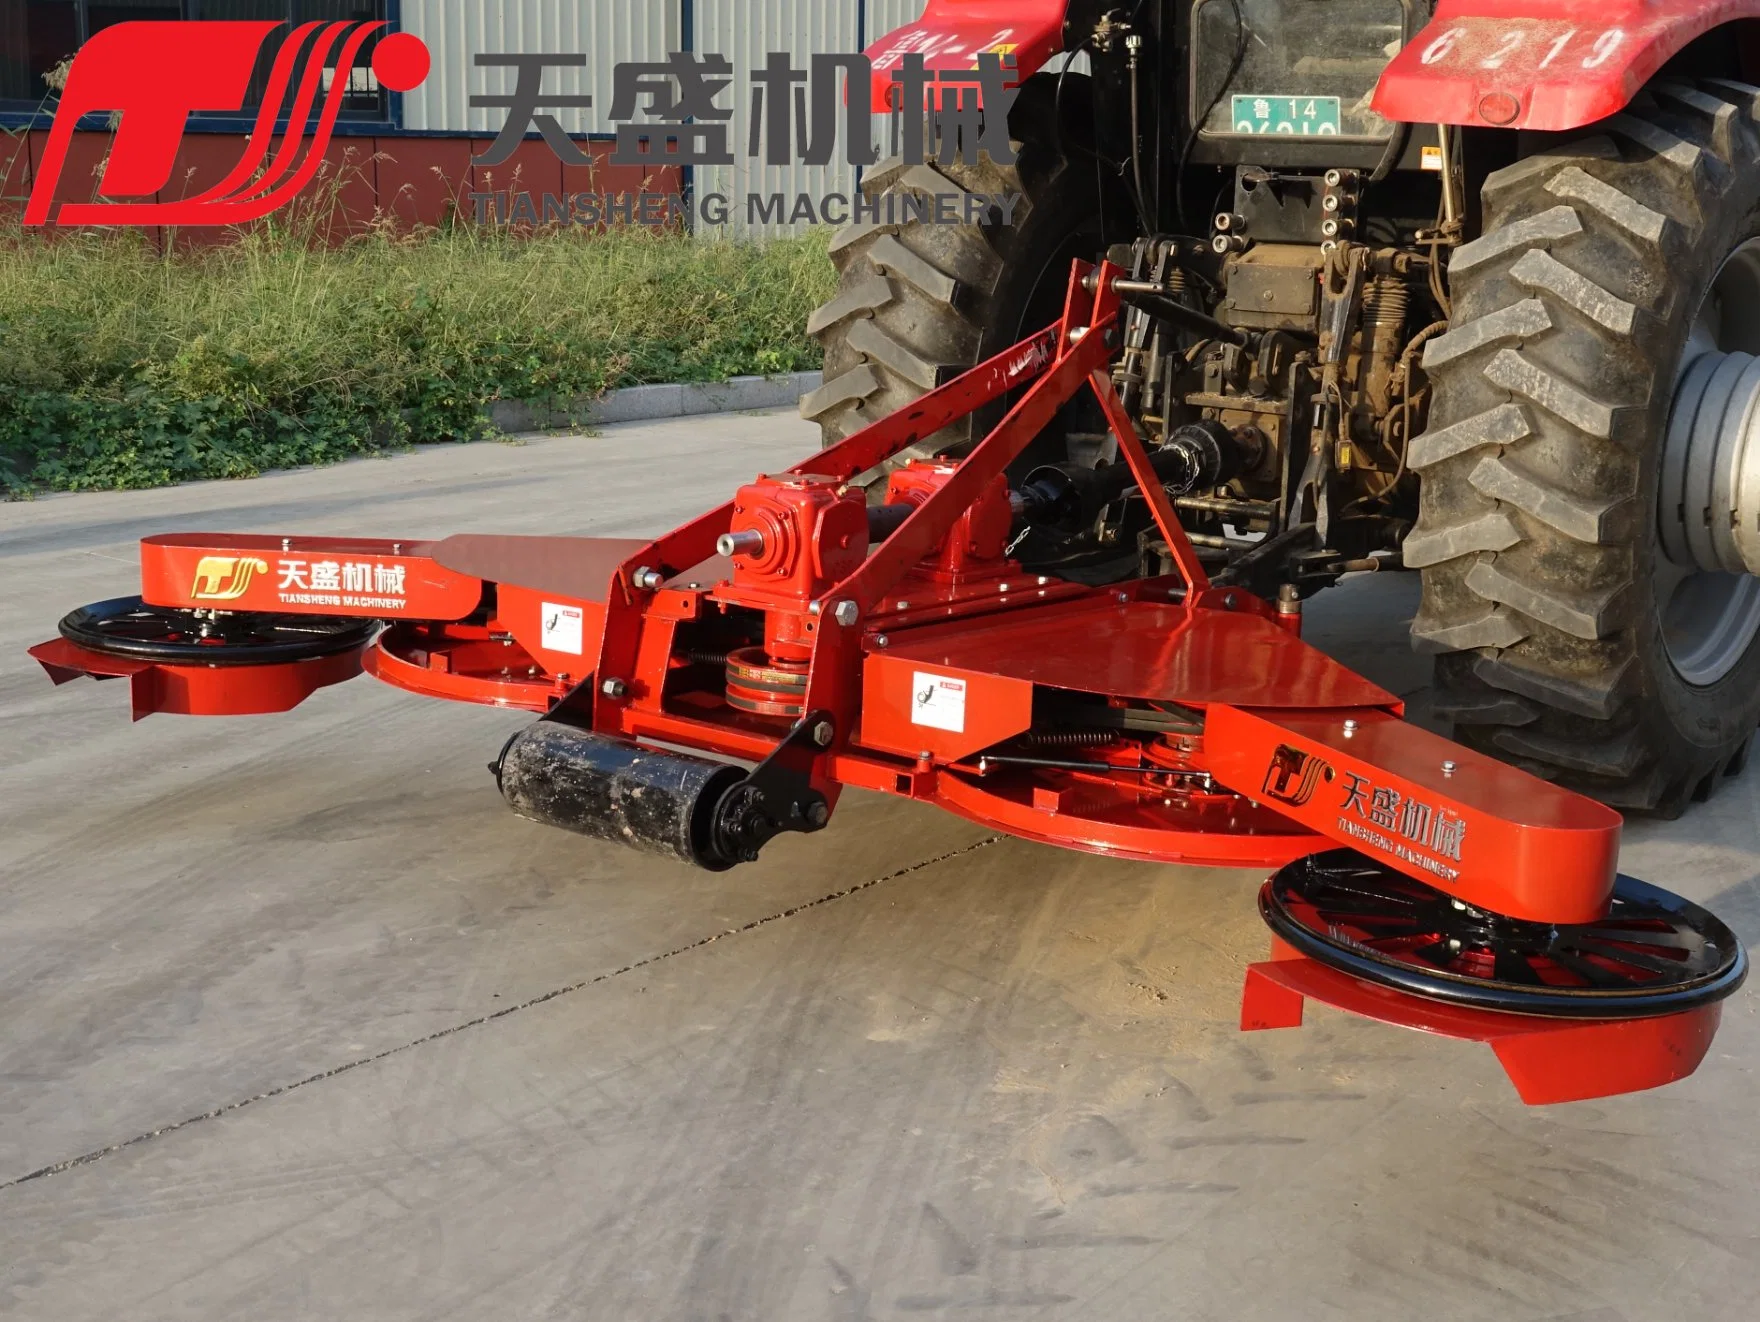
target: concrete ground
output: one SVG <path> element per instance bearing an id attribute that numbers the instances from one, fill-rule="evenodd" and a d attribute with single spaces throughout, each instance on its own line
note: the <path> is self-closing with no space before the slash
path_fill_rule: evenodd
<path id="1" fill-rule="evenodd" d="M 483 768 L 520 715 L 425 702 L 365 679 L 319 694 L 290 716 L 212 721 L 157 717 L 131 729 L 122 685 L 51 687 L 24 654 L 71 606 L 135 590 L 134 539 L 173 528 L 431 536 L 460 530 L 624 535 L 657 531 L 814 443 L 794 417 L 763 414 L 613 427 L 597 438 L 451 448 L 251 481 L 0 505 L 0 1315 L 25 1319 L 485 1319 L 868 1319 L 908 1317 L 1626 1321 L 1760 1316 L 1759 1026 L 1752 989 L 1732 1000 L 1711 1057 L 1691 1080 L 1654 1093 L 1538 1110 L 1520 1105 L 1487 1051 L 1311 1010 L 1306 1029 L 1241 1037 L 1232 1027 L 1241 970 L 1266 944 L 1252 901 L 1257 875 L 1109 862 L 1002 838 L 924 807 L 853 795 L 825 836 L 782 838 L 759 864 L 717 877 L 651 861 L 513 818 Z M 1625 868 L 1708 902 L 1751 941 L 1760 936 L 1760 773 L 1678 822 L 1629 829 Z M 1416 583 L 1403 574 L 1346 583 L 1313 608 L 1309 636 L 1422 706 L 1426 668 L 1403 643 Z"/>

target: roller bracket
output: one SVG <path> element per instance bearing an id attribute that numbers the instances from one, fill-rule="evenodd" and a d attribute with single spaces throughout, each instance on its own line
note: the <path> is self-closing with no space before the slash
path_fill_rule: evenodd
<path id="1" fill-rule="evenodd" d="M 716 811 L 715 828 L 718 851 L 730 861 L 755 861 L 762 847 L 777 835 L 787 831 L 810 832 L 822 829 L 830 819 L 830 803 L 812 784 L 812 765 L 823 749 L 817 738 L 820 725 L 835 727 L 829 712 L 812 711 L 805 713 L 773 751 L 742 781 L 728 789 Z"/>

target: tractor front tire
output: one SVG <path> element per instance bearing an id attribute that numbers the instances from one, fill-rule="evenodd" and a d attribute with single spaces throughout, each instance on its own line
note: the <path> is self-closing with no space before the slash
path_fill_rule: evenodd
<path id="1" fill-rule="evenodd" d="M 1661 457 L 1677 381 L 1715 324 L 1725 263 L 1760 234 L 1760 89 L 1710 80 L 1656 83 L 1585 139 L 1529 156 L 1487 178 L 1483 234 L 1455 251 L 1449 271 L 1455 322 L 1424 357 L 1436 393 L 1427 431 L 1413 441 L 1408 461 L 1421 475 L 1420 516 L 1405 546 L 1406 564 L 1423 570 L 1422 606 L 1413 624 L 1414 645 L 1437 656 L 1437 709 L 1464 742 L 1620 808 L 1673 816 L 1742 767 L 1760 715 L 1760 593 L 1701 575 L 1684 615 L 1658 533 Z M 1741 333 L 1713 348 L 1760 353 Z"/>

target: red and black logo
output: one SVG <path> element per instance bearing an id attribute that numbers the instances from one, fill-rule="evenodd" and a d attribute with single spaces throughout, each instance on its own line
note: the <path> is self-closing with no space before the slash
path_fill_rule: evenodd
<path id="1" fill-rule="evenodd" d="M 1319 757 L 1285 744 L 1278 747 L 1274 753 L 1261 790 L 1267 798 L 1295 807 L 1306 805 L 1322 782 L 1332 782 L 1336 773 L 1331 764 Z"/>
<path id="2" fill-rule="evenodd" d="M 238 224 L 261 218 L 290 201 L 313 180 L 320 168 L 363 46 L 386 25 L 382 22 L 308 22 L 289 32 L 275 56 L 257 117 L 240 160 L 221 181 L 194 197 L 173 201 L 148 200 L 169 182 L 191 113 L 242 111 L 264 43 L 283 24 L 266 21 L 136 21 L 105 28 L 81 47 L 71 67 L 23 220 L 27 225 L 64 224 L 214 226 Z M 117 113 L 115 137 L 97 191 L 110 201 L 55 204 L 53 199 L 77 124 L 92 111 Z M 427 77 L 431 60 L 424 42 L 410 33 L 380 36 L 369 60 L 372 73 L 387 90 L 410 91 Z"/>

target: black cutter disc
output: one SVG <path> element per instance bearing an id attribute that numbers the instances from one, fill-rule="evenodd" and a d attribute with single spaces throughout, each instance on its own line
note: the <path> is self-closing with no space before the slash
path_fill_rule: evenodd
<path id="1" fill-rule="evenodd" d="M 1260 912 L 1276 934 L 1307 957 L 1363 980 L 1424 997 L 1478 1008 L 1546 1016 L 1620 1019 L 1675 1013 L 1726 997 L 1740 986 L 1747 973 L 1747 956 L 1736 934 L 1706 910 L 1670 892 L 1626 876 L 1618 876 L 1607 916 L 1589 924 L 1555 925 L 1512 919 L 1463 905 L 1445 893 L 1354 851 L 1343 849 L 1297 859 L 1269 879 L 1260 893 Z"/>
<path id="2" fill-rule="evenodd" d="M 254 612 L 209 612 L 149 606 L 138 596 L 113 599 L 78 608 L 60 621 L 59 633 L 76 645 L 101 654 L 182 665 L 262 665 L 314 659 L 357 648 L 369 641 L 379 624 L 375 619 Z"/>

